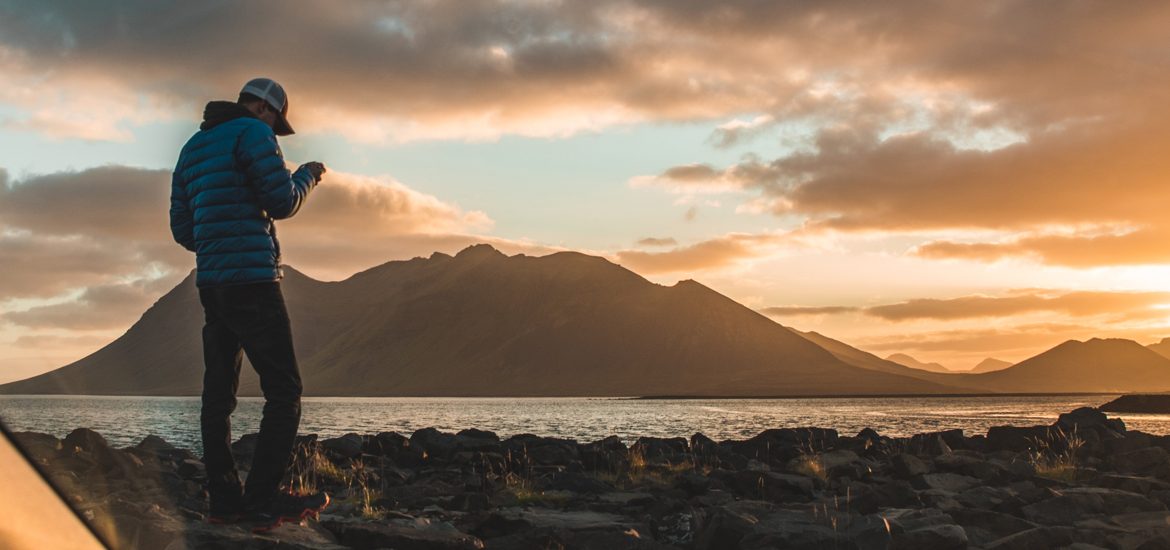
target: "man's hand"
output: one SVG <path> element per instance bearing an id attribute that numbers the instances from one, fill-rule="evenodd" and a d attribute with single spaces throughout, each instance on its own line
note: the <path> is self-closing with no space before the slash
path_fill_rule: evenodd
<path id="1" fill-rule="evenodd" d="M 323 174 L 327 171 L 323 163 L 314 161 L 312 162 L 304 163 L 303 167 L 307 168 L 313 176 L 316 181 L 320 182 Z"/>

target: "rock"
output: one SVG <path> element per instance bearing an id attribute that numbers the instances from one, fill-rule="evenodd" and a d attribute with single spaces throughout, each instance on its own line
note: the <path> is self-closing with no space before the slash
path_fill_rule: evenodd
<path id="1" fill-rule="evenodd" d="M 975 478 L 988 483 L 1011 476 L 1005 469 L 983 458 L 967 454 L 963 452 L 940 456 L 933 461 L 938 471 L 956 473 Z"/>
<path id="2" fill-rule="evenodd" d="M 963 430 L 958 429 L 914 435 L 910 438 L 909 448 L 912 453 L 929 456 L 937 456 L 951 453 L 956 448 L 961 449 L 966 446 Z"/>
<path id="3" fill-rule="evenodd" d="M 739 547 L 739 543 L 747 534 L 751 533 L 754 527 L 759 522 L 758 518 L 749 513 L 732 509 L 728 507 L 721 507 L 714 510 L 696 533 L 694 546 L 695 550 L 714 550 Z"/>
<path id="4" fill-rule="evenodd" d="M 1038 442 L 1052 440 L 1052 428 L 1045 426 L 1022 427 L 1010 426 L 996 426 L 989 429 L 987 436 L 987 448 L 991 451 L 1023 451 L 1038 448 Z"/>
<path id="5" fill-rule="evenodd" d="M 173 452 L 177 449 L 171 444 L 160 437 L 153 435 L 148 435 L 134 447 L 135 449 L 152 454 L 168 454 Z"/>
<path id="6" fill-rule="evenodd" d="M 69 433 L 62 442 L 62 447 L 67 451 L 79 450 L 92 453 L 98 453 L 110 450 L 110 446 L 103 436 L 94 431 L 87 428 L 78 428 Z"/>
<path id="7" fill-rule="evenodd" d="M 911 484 L 916 488 L 922 490 L 932 489 L 956 493 L 964 491 L 980 484 L 980 480 L 972 477 L 958 474 L 948 473 L 932 473 L 915 477 L 911 480 Z"/>
<path id="8" fill-rule="evenodd" d="M 631 452 L 640 453 L 646 460 L 655 461 L 666 459 L 676 459 L 684 457 L 690 452 L 688 441 L 682 437 L 670 438 L 640 437 L 630 448 Z"/>
<path id="9" fill-rule="evenodd" d="M 925 462 L 913 455 L 907 453 L 903 453 L 892 456 L 890 462 L 892 473 L 897 477 L 901 479 L 906 479 L 922 475 L 928 473 L 930 469 Z"/>
<path id="10" fill-rule="evenodd" d="M 383 456 L 393 458 L 410 446 L 410 442 L 408 438 L 395 432 L 382 432 L 365 441 L 364 447 L 362 452 L 377 456 Z"/>
<path id="11" fill-rule="evenodd" d="M 462 430 L 456 434 L 456 439 L 455 443 L 457 452 L 479 452 L 496 453 L 501 452 L 502 448 L 499 438 L 494 432 L 470 428 Z"/>
<path id="12" fill-rule="evenodd" d="M 206 470 L 205 465 L 201 461 L 194 459 L 185 459 L 178 465 L 177 472 L 180 476 L 186 479 L 202 479 L 206 477 Z"/>
<path id="13" fill-rule="evenodd" d="M 489 496 L 483 493 L 473 492 L 466 492 L 453 496 L 447 509 L 469 512 L 488 510 L 491 506 Z"/>
<path id="14" fill-rule="evenodd" d="M 1111 456 L 1110 461 L 1115 468 L 1122 472 L 1138 474 L 1146 474 L 1158 471 L 1165 472 L 1170 459 L 1170 453 L 1159 447 L 1148 447 Z"/>
<path id="15" fill-rule="evenodd" d="M 1062 547 L 1072 544 L 1076 533 L 1074 529 L 1067 527 L 1039 527 L 1017 533 L 991 542 L 984 546 L 985 550 L 1026 550 L 1056 548 Z"/>
<path id="16" fill-rule="evenodd" d="M 1098 431 L 1103 430 L 1119 435 L 1124 433 L 1126 429 L 1124 422 L 1120 419 L 1109 419 L 1101 410 L 1090 407 L 1082 407 L 1070 412 L 1061 414 L 1054 426 L 1061 428 L 1066 434 L 1088 430 Z"/>
<path id="17" fill-rule="evenodd" d="M 43 464 L 49 460 L 57 456 L 62 447 L 62 443 L 54 436 L 47 434 L 32 432 L 14 432 L 13 436 L 17 443 L 33 460 Z"/>
<path id="18" fill-rule="evenodd" d="M 483 541 L 476 537 L 451 529 L 432 529 L 407 526 L 396 523 L 367 523 L 332 521 L 326 521 L 321 524 L 336 536 L 340 543 L 351 548 L 366 549 L 393 548 L 397 550 L 472 550 L 485 548 Z"/>
<path id="19" fill-rule="evenodd" d="M 726 444 L 732 451 L 748 458 L 760 460 L 765 463 L 775 463 L 782 464 L 803 453 L 828 449 L 834 447 L 839 436 L 836 430 L 819 428 L 784 428 L 782 429 L 769 429 L 745 441 L 730 441 Z"/>
<path id="20" fill-rule="evenodd" d="M 415 431 L 410 438 L 410 447 L 420 449 L 433 458 L 440 458 L 444 459 L 448 458 L 455 452 L 457 440 L 456 436 L 453 434 L 441 432 L 437 429 L 428 427 Z"/>
<path id="21" fill-rule="evenodd" d="M 597 494 L 606 493 L 614 490 L 613 486 L 593 476 L 576 472 L 563 472 L 553 476 L 553 478 L 544 487 L 549 490 L 570 491 L 574 493 L 589 494 Z"/>
<path id="22" fill-rule="evenodd" d="M 1038 527 L 1036 524 L 1012 515 L 990 510 L 966 509 L 961 509 L 950 512 L 958 524 L 963 526 L 971 543 L 978 546 L 983 546 L 1014 534 Z"/>
<path id="23" fill-rule="evenodd" d="M 340 437 L 327 439 L 321 441 L 321 446 L 332 455 L 341 459 L 351 459 L 359 457 L 366 446 L 365 438 L 355 433 L 348 433 Z"/>
<path id="24" fill-rule="evenodd" d="M 889 548 L 894 549 L 918 549 L 927 548 L 940 550 L 955 549 L 966 549 L 969 543 L 967 535 L 964 529 L 957 525 L 933 525 L 907 531 L 893 538 L 893 542 Z"/>
<path id="25" fill-rule="evenodd" d="M 1061 491 L 1053 497 L 1022 507 L 1022 513 L 1025 518 L 1036 523 L 1052 525 L 1071 525 L 1075 522 L 1088 516 L 1106 513 L 1116 514 L 1165 510 L 1165 505 L 1137 494 L 1111 489 L 1092 487 L 1072 487 Z"/>

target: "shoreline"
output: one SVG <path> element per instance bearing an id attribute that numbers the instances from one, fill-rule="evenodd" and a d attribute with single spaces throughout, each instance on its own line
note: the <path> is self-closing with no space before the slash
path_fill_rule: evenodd
<path id="1" fill-rule="evenodd" d="M 640 437 L 631 446 L 612 436 L 589 442 L 524 434 L 503 438 L 476 428 L 449 433 L 426 427 L 411 433 L 349 434 L 324 440 L 312 435 L 298 436 L 290 488 L 329 491 L 335 503 L 319 517 L 259 537 L 238 526 L 207 526 L 203 466 L 198 457 L 153 435 L 130 447 L 113 448 L 97 432 L 78 428 L 63 439 L 24 431 L 15 437 L 62 489 L 112 540 L 139 541 L 130 547 L 179 549 L 205 546 L 267 548 L 275 540 L 301 550 L 386 547 L 480 549 L 559 548 L 749 550 L 780 547 L 903 548 L 998 548 L 1055 547 L 1078 543 L 1125 548 L 1170 541 L 1170 436 L 1152 436 L 1131 429 L 1091 407 L 1064 413 L 1052 425 L 993 427 L 984 434 L 950 430 L 893 438 L 865 428 L 854 436 L 829 428 L 772 428 L 746 438 L 714 441 L 699 433 L 687 438 Z M 232 445 L 241 466 L 255 449 L 256 434 L 247 434 Z"/>

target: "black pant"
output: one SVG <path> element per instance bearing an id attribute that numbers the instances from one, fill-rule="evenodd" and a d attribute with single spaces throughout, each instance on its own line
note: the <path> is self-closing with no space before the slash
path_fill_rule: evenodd
<path id="1" fill-rule="evenodd" d="M 240 506 L 263 507 L 276 493 L 289 465 L 293 445 L 300 421 L 302 384 L 294 352 L 289 318 L 279 284 L 269 282 L 199 289 L 200 298 L 205 314 L 203 333 L 205 367 L 201 417 L 201 429 L 212 511 L 230 511 Z M 230 445 L 232 440 L 230 414 L 234 412 L 243 350 L 258 373 L 265 401 L 256 450 L 245 488 L 241 485 Z"/>

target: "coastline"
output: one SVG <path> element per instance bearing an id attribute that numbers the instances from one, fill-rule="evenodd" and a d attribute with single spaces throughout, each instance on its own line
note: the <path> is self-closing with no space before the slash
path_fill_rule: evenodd
<path id="1" fill-rule="evenodd" d="M 630 446 L 613 436 L 590 442 L 522 434 L 506 438 L 474 428 L 453 433 L 427 428 L 410 433 L 349 434 L 332 439 L 300 436 L 290 481 L 292 488 L 328 490 L 336 502 L 317 519 L 286 526 L 262 538 L 239 527 L 205 525 L 204 473 L 198 457 L 153 435 L 130 447 L 113 448 L 96 432 L 79 428 L 64 438 L 25 432 L 16 438 L 71 499 L 100 522 L 112 540 L 136 541 L 128 547 L 179 549 L 212 546 L 266 549 L 276 540 L 291 548 L 676 548 L 707 549 L 818 548 L 1014 548 L 1062 546 L 1080 542 L 1105 547 L 1133 547 L 1170 541 L 1170 436 L 1153 436 L 1131 429 L 1091 407 L 1062 414 L 1053 425 L 991 428 L 985 435 L 949 430 L 891 439 L 869 428 L 851 436 L 830 428 L 770 428 L 748 438 L 714 441 L 698 432 L 689 438 L 640 438 Z M 242 436 L 233 447 L 243 466 L 254 448 L 255 434 Z"/>

